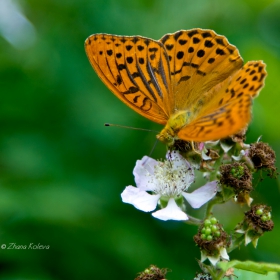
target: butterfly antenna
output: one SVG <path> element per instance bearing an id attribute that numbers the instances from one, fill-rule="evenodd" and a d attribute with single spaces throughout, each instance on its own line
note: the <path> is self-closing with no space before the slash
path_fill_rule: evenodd
<path id="1" fill-rule="evenodd" d="M 145 165 L 147 161 L 151 156 L 154 151 L 155 148 L 158 142 L 158 139 L 157 139 L 154 144 L 150 152 L 148 157 L 147 158 L 142 164 L 143 167 Z"/>
<path id="2" fill-rule="evenodd" d="M 153 153 L 155 148 L 158 143 L 159 140 L 157 138 L 149 154 L 149 157 L 151 157 L 152 153 Z"/>
<path id="3" fill-rule="evenodd" d="M 105 123 L 104 126 L 113 126 L 118 127 L 131 129 L 136 130 L 146 131 L 150 132 L 159 133 L 159 131 L 150 130 L 150 129 L 137 128 L 128 126 L 120 125 L 115 124 Z"/>

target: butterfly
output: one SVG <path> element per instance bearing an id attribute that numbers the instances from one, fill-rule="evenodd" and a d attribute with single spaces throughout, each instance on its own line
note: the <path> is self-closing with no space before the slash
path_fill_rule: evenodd
<path id="1" fill-rule="evenodd" d="M 164 35 L 159 41 L 139 36 L 121 36 L 105 34 L 95 34 L 88 37 L 85 42 L 85 48 L 89 61 L 99 77 L 112 92 L 125 104 L 141 115 L 155 122 L 165 126 L 157 136 L 158 139 L 170 146 L 178 139 L 189 141 L 201 142 L 220 139 L 236 133 L 248 125 L 251 119 L 252 99 L 257 96 L 264 83 L 266 75 L 265 64 L 261 61 L 250 61 L 243 65 L 243 60 L 237 48 L 229 43 L 226 37 L 217 34 L 212 30 L 195 28 L 190 30 L 183 30 Z"/>

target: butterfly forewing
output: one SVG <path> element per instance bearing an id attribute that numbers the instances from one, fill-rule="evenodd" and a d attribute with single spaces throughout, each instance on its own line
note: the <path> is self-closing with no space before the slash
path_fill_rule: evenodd
<path id="1" fill-rule="evenodd" d="M 86 40 L 85 45 L 86 52 L 91 63 L 98 75 L 111 91 L 126 104 L 140 114 L 153 121 L 161 124 L 165 124 L 171 112 L 172 99 L 169 100 L 168 96 L 170 92 L 170 83 L 169 66 L 165 50 L 161 43 L 150 39 L 138 36 L 129 37 L 127 36 L 119 36 L 103 34 L 97 34 L 91 36 Z"/>

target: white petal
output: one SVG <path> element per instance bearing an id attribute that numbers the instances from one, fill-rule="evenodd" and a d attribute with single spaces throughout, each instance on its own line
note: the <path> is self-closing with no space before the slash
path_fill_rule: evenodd
<path id="1" fill-rule="evenodd" d="M 241 150 L 238 156 L 233 156 L 232 154 L 232 158 L 237 161 L 239 161 L 244 157 L 245 153 L 245 151 L 243 150 Z"/>
<path id="2" fill-rule="evenodd" d="M 200 207 L 211 199 L 216 195 L 218 187 L 217 185 L 217 181 L 211 181 L 213 182 L 209 182 L 203 186 L 196 190 L 191 193 L 189 193 L 183 192 L 182 194 L 189 203 L 193 208 L 198 208 Z"/>
<path id="3" fill-rule="evenodd" d="M 136 165 L 133 171 L 133 175 L 135 176 L 135 180 L 137 187 L 142 189 L 143 190 L 154 190 L 155 186 L 156 179 L 153 177 L 154 171 L 154 166 L 159 163 L 158 162 L 150 157 L 144 156 L 141 160 L 137 160 Z"/>
<path id="4" fill-rule="evenodd" d="M 243 234 L 245 233 L 245 231 L 241 229 L 236 230 L 235 232 Z"/>
<path id="5" fill-rule="evenodd" d="M 232 145 L 234 144 L 230 145 L 225 142 L 221 141 L 220 144 L 225 153 L 226 153 L 234 146 Z"/>
<path id="6" fill-rule="evenodd" d="M 185 189 L 186 189 L 193 183 L 195 178 L 194 171 L 192 167 L 188 161 L 178 152 L 176 151 L 171 151 L 173 152 L 168 151 L 168 152 L 166 155 L 167 159 L 168 159 L 172 161 L 172 168 L 175 173 L 177 169 L 182 167 L 186 169 L 184 181 L 185 183 Z"/>
<path id="7" fill-rule="evenodd" d="M 211 160 L 212 158 L 211 157 L 206 155 L 206 151 L 207 152 L 209 151 L 207 149 L 203 149 L 202 152 L 202 159 L 205 160 Z"/>
<path id="8" fill-rule="evenodd" d="M 207 259 L 207 255 L 202 251 L 201 252 L 201 262 L 205 261 Z"/>
<path id="9" fill-rule="evenodd" d="M 247 233 L 246 231 L 245 238 L 245 246 L 249 244 L 252 240 Z"/>
<path id="10" fill-rule="evenodd" d="M 217 141 L 206 141 L 205 144 L 206 147 L 211 148 L 215 146 L 219 143 L 220 140 L 215 140 Z"/>
<path id="11" fill-rule="evenodd" d="M 255 249 L 257 247 L 258 241 L 260 239 L 257 238 L 253 240 L 252 239 L 252 243 Z"/>
<path id="12" fill-rule="evenodd" d="M 253 200 L 250 196 L 248 203 L 247 202 L 248 206 L 250 206 L 253 201 Z"/>
<path id="13" fill-rule="evenodd" d="M 245 149 L 246 149 L 245 154 L 246 155 L 248 155 L 248 151 L 249 153 L 248 149 L 251 147 L 250 144 L 246 144 L 244 142 L 242 147 Z"/>
<path id="14" fill-rule="evenodd" d="M 160 195 L 151 195 L 144 191 L 138 188 L 131 186 L 127 186 L 121 195 L 122 199 L 123 202 L 131 204 L 136 208 L 145 212 L 147 212 L 151 211 L 155 209 L 157 205 L 157 203 L 160 197 Z"/>
<path id="15" fill-rule="evenodd" d="M 221 248 L 220 251 L 220 255 L 223 259 L 228 260 L 229 260 L 229 254 L 228 256 L 227 252 L 225 248 Z"/>
<path id="16" fill-rule="evenodd" d="M 193 170 L 190 164 L 180 153 L 176 151 L 171 151 L 173 152 L 168 151 L 166 155 L 166 158 L 171 161 L 172 161 L 172 166 L 174 170 L 177 170 L 177 168 L 183 166 L 183 167 L 187 166 L 187 168 L 190 168 L 190 172 L 191 170 L 193 174 Z"/>
<path id="17" fill-rule="evenodd" d="M 188 216 L 178 207 L 174 199 L 172 198 L 170 198 L 168 203 L 166 207 L 151 214 L 154 216 L 154 217 L 165 221 L 168 220 L 188 220 Z"/>
<path id="18" fill-rule="evenodd" d="M 208 256 L 208 258 L 212 265 L 215 266 L 218 261 L 220 260 L 220 256 L 214 256 L 216 257 L 212 256 Z"/>
<path id="19" fill-rule="evenodd" d="M 166 155 L 166 158 L 171 161 L 172 161 L 173 170 L 174 169 L 176 170 L 177 168 L 187 164 L 188 167 L 190 167 L 190 165 L 187 160 L 182 157 L 179 152 L 175 151 L 170 152 L 169 150 Z"/>
<path id="20" fill-rule="evenodd" d="M 243 157 L 243 155 L 239 154 L 238 156 L 232 156 L 234 155 L 230 156 L 236 161 L 240 161 Z"/>

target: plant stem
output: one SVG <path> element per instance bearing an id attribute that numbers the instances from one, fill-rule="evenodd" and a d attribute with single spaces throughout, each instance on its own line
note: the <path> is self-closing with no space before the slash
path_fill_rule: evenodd
<path id="1" fill-rule="evenodd" d="M 185 223 L 192 225 L 200 226 L 202 224 L 202 220 L 194 218 L 194 217 L 188 215 L 189 220 L 185 221 Z"/>

